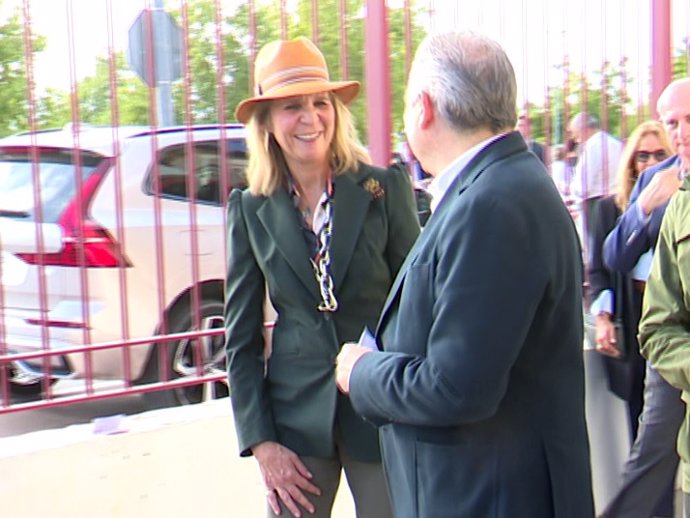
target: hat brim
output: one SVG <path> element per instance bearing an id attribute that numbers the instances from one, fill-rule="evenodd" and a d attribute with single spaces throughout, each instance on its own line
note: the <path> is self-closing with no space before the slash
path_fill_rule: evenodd
<path id="1" fill-rule="evenodd" d="M 323 92 L 332 92 L 345 104 L 347 104 L 357 97 L 360 89 L 360 83 L 356 81 L 326 82 L 325 81 L 310 81 L 290 84 L 276 89 L 268 95 L 263 95 L 254 97 L 241 101 L 237 106 L 235 110 L 235 116 L 238 121 L 245 124 L 249 121 L 256 106 L 260 103 L 289 97 L 313 94 Z"/>

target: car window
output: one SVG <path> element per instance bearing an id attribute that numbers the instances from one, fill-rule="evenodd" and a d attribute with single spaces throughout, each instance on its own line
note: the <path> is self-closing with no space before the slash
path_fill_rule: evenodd
<path id="1" fill-rule="evenodd" d="M 162 149 L 158 154 L 158 169 L 151 167 L 147 184 L 147 192 L 165 197 L 186 200 L 193 199 L 197 201 L 220 205 L 228 197 L 223 195 L 224 188 L 228 191 L 233 188 L 246 186 L 245 173 L 247 161 L 246 147 L 242 139 L 228 139 L 223 151 L 219 151 L 218 141 L 193 142 L 192 153 L 188 144 L 179 144 Z M 221 180 L 221 171 L 224 166 L 227 172 L 225 185 Z"/>
<path id="2" fill-rule="evenodd" d="M 27 150 L 0 150 L 0 216 L 36 221 L 40 212 L 36 209 L 36 195 L 40 200 L 43 222 L 55 223 L 66 207 L 75 196 L 78 176 L 75 155 L 71 150 L 39 150 L 37 166 L 38 187 L 34 190 L 34 178 L 33 155 Z M 83 152 L 79 157 L 79 165 L 82 183 L 92 174 L 103 157 Z"/>

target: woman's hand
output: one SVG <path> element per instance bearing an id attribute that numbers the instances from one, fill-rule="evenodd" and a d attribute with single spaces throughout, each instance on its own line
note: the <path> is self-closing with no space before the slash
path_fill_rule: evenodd
<path id="1" fill-rule="evenodd" d="M 611 314 L 602 312 L 596 316 L 595 327 L 596 350 L 600 353 L 615 358 L 620 357 L 621 353 L 615 346 L 616 342 L 616 336 L 615 327 L 611 320 Z"/>
<path id="2" fill-rule="evenodd" d="M 266 441 L 253 447 L 252 451 L 258 462 L 267 491 L 266 496 L 272 510 L 277 515 L 281 514 L 279 499 L 283 502 L 294 517 L 301 518 L 301 513 L 296 503 L 298 503 L 309 512 L 313 514 L 316 508 L 305 495 L 305 491 L 314 495 L 320 495 L 320 489 L 310 482 L 312 475 L 297 455 L 292 451 L 276 442 Z"/>

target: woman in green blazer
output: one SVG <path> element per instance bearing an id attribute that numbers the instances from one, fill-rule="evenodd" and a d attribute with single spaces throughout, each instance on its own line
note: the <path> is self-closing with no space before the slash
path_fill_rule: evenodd
<path id="1" fill-rule="evenodd" d="M 348 399 L 337 392 L 334 375 L 335 358 L 342 343 L 359 339 L 365 326 L 373 330 L 393 279 L 419 232 L 410 180 L 403 168 L 388 171 L 370 166 L 368 154 L 358 141 L 347 105 L 358 93 L 358 82 L 330 82 L 324 57 L 309 39 L 270 42 L 258 53 L 255 65 L 256 95 L 237 105 L 236 118 L 247 125 L 250 157 L 247 172 L 248 190 L 231 192 L 228 204 L 228 240 L 225 317 L 228 370 L 234 416 L 241 455 L 255 455 L 267 489 L 268 515 L 299 516 L 306 512 L 328 518 L 343 468 L 354 498 L 358 517 L 385 518 L 391 516 L 375 427 L 355 414 Z M 277 317 L 270 344 L 264 344 L 263 326 L 266 288 Z"/>

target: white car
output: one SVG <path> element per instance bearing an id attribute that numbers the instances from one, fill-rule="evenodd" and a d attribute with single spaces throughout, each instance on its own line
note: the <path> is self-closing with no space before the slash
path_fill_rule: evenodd
<path id="1" fill-rule="evenodd" d="M 223 328 L 223 285 L 225 273 L 225 201 L 231 188 L 243 185 L 246 154 L 244 127 L 237 125 L 152 128 L 142 127 L 67 127 L 61 130 L 22 134 L 0 139 L 0 347 L 0 354 L 64 350 L 87 345 L 95 350 L 10 362 L 9 377 L 12 391 L 39 394 L 44 383 L 63 378 L 109 379 L 138 384 L 198 375 L 213 373 L 224 371 L 223 334 L 152 342 L 148 338 L 173 333 Z M 200 402 L 209 384 L 198 384 L 144 393 L 155 406 Z M 227 385 L 217 384 L 217 395 L 227 395 Z M 102 347 L 128 341 L 129 347 Z"/>

